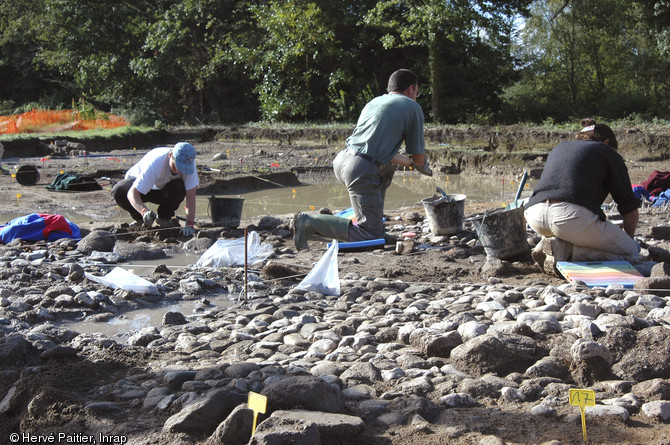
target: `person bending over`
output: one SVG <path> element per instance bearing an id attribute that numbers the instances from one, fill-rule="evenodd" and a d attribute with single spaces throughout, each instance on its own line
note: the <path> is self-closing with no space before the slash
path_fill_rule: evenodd
<path id="1" fill-rule="evenodd" d="M 421 106 L 415 101 L 418 94 L 418 77 L 409 70 L 399 69 L 390 76 L 386 94 L 375 98 L 365 105 L 360 115 L 355 129 L 346 142 L 347 146 L 334 158 L 333 167 L 336 178 L 347 187 L 357 224 L 351 224 L 350 220 L 331 215 L 298 213 L 294 216 L 294 241 L 297 250 L 308 249 L 307 239 L 310 235 L 317 234 L 343 241 L 361 241 L 384 237 L 383 209 L 386 191 L 398 166 L 412 167 L 423 174 L 432 175 L 425 154 L 425 144 L 423 132 L 424 115 Z M 410 157 L 397 154 L 403 143 Z"/>
<path id="2" fill-rule="evenodd" d="M 556 261 L 612 261 L 623 260 L 635 262 L 638 258 L 639 246 L 633 238 L 638 222 L 640 201 L 633 193 L 630 178 L 624 160 L 617 151 L 618 143 L 615 134 L 609 126 L 597 123 L 592 119 L 584 119 L 576 140 L 559 143 L 549 154 L 543 172 L 528 202 L 524 213 L 526 220 L 533 230 L 543 236 L 539 244 L 533 249 L 532 256 L 543 271 L 553 273 Z M 607 220 L 601 206 L 610 193 L 623 219 L 623 230 Z"/>
<path id="3" fill-rule="evenodd" d="M 156 220 L 161 228 L 174 227 L 172 220 L 182 201 L 186 198 L 186 225 L 180 229 L 183 235 L 191 237 L 194 233 L 194 226 L 196 207 L 196 192 L 199 181 L 195 163 L 196 150 L 190 143 L 180 142 L 171 147 L 160 147 L 152 149 L 136 164 L 127 171 L 125 178 L 114 186 L 111 192 L 112 197 L 119 207 L 127 211 L 136 222 L 143 223 L 147 228 L 152 226 Z M 158 204 L 157 214 L 146 206 L 147 202 Z"/>

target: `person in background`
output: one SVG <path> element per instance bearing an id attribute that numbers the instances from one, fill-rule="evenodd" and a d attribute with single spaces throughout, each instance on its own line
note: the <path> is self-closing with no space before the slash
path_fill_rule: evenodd
<path id="1" fill-rule="evenodd" d="M 584 119 L 575 140 L 560 143 L 549 154 L 543 172 L 528 202 L 524 213 L 526 220 L 533 230 L 543 237 L 533 251 L 531 256 L 544 272 L 554 273 L 556 261 L 615 261 L 624 260 L 633 262 L 638 259 L 639 247 L 633 237 L 638 224 L 640 200 L 635 197 L 626 165 L 618 151 L 618 144 L 615 134 L 609 126 L 597 123 L 592 119 Z M 610 193 L 623 219 L 623 230 L 607 220 L 601 206 Z"/>
<path id="2" fill-rule="evenodd" d="M 416 101 L 418 94 L 418 76 L 409 70 L 401 69 L 394 72 L 389 79 L 386 94 L 375 98 L 363 108 L 354 131 L 347 141 L 347 147 L 336 156 L 333 165 L 336 178 L 347 187 L 357 224 L 352 224 L 349 219 L 323 214 L 297 213 L 294 217 L 294 242 L 297 250 L 308 249 L 307 240 L 313 233 L 343 241 L 359 241 L 384 238 L 383 210 L 386 191 L 398 166 L 412 167 L 423 174 L 432 175 L 425 154 L 425 144 L 423 131 L 424 115 L 421 107 Z M 404 142 L 408 157 L 397 153 Z"/>
<path id="3" fill-rule="evenodd" d="M 2 158 L 4 154 L 4 146 L 0 141 L 0 173 L 3 173 L 4 171 L 2 167 Z"/>
<path id="4" fill-rule="evenodd" d="M 186 198 L 186 225 L 180 229 L 183 236 L 190 236 L 194 235 L 194 226 L 196 207 L 196 191 L 199 184 L 199 180 L 195 164 L 196 150 L 190 143 L 180 142 L 171 147 L 160 147 L 152 149 L 136 164 L 127 171 L 125 179 L 117 183 L 113 188 L 111 194 L 118 206 L 127 211 L 136 222 L 143 223 L 147 228 L 152 226 L 156 219 L 160 228 L 169 228 L 174 227 L 172 220 L 182 201 Z M 146 206 L 147 202 L 158 204 L 157 214 Z"/>

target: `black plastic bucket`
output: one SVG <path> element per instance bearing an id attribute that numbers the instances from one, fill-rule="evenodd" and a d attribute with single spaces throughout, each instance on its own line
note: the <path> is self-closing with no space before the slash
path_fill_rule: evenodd
<path id="1" fill-rule="evenodd" d="M 21 185 L 26 186 L 30 185 L 34 185 L 38 182 L 40 178 L 40 174 L 39 170 L 35 167 L 30 165 L 26 165 L 20 167 L 15 174 L 16 181 Z"/>
<path id="2" fill-rule="evenodd" d="M 240 223 L 242 213 L 244 198 L 218 197 L 213 195 L 209 197 L 209 203 L 208 212 L 214 225 L 232 228 L 237 228 Z"/>
<path id="3" fill-rule="evenodd" d="M 487 256 L 503 259 L 512 258 L 530 250 L 529 249 L 524 218 L 524 207 L 519 207 L 515 209 L 497 211 L 489 213 L 483 216 L 472 219 L 479 239 L 484 248 Z"/>

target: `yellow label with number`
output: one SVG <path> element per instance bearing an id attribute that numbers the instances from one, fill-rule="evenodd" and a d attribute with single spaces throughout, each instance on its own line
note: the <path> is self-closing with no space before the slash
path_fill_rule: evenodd
<path id="1" fill-rule="evenodd" d="M 581 407 L 590 406 L 595 406 L 595 393 L 593 390 L 577 389 L 569 389 L 569 404 Z"/>
<path id="2" fill-rule="evenodd" d="M 266 413 L 267 401 L 267 397 L 257 393 L 249 392 L 248 399 L 248 407 L 253 411 L 262 413 Z"/>

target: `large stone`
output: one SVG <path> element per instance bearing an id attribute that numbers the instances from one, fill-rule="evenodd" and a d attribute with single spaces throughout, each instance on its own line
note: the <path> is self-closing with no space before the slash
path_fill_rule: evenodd
<path id="1" fill-rule="evenodd" d="M 649 253 L 651 260 L 659 263 L 662 262 L 670 262 L 670 253 L 667 249 L 660 247 L 653 246 L 649 246 L 647 249 Z"/>
<path id="2" fill-rule="evenodd" d="M 292 409 L 300 406 L 309 410 L 322 411 L 334 413 L 340 412 L 343 408 L 343 402 L 341 392 L 337 389 L 320 378 L 317 377 L 311 376 L 292 376 L 286 377 L 265 387 L 262 392 L 268 399 L 268 405 L 272 410 L 283 409 Z"/>
<path id="3" fill-rule="evenodd" d="M 670 382 L 659 378 L 657 378 L 638 383 L 632 387 L 633 394 L 642 397 L 647 402 L 657 400 L 670 400 Z"/>
<path id="4" fill-rule="evenodd" d="M 666 226 L 656 226 L 651 228 L 651 235 L 655 238 L 661 240 L 670 240 L 670 227 Z"/>
<path id="5" fill-rule="evenodd" d="M 24 337 L 19 334 L 12 334 L 4 338 L 0 338 L 0 363 L 4 365 L 15 365 L 28 362 L 34 359 L 36 352 L 30 343 Z"/>
<path id="6" fill-rule="evenodd" d="M 551 356 L 547 356 L 538 361 L 526 370 L 526 374 L 538 377 L 553 377 L 563 379 L 569 372 L 569 367 L 567 362 L 562 358 Z"/>
<path id="7" fill-rule="evenodd" d="M 273 412 L 271 416 L 260 424 L 257 429 L 257 433 L 262 434 L 267 434 L 273 431 L 278 432 L 289 430 L 307 430 L 315 427 L 319 432 L 320 440 L 324 443 L 343 443 L 354 440 L 352 439 L 363 431 L 364 424 L 361 418 L 355 416 L 316 411 L 298 410 L 281 410 Z"/>
<path id="8" fill-rule="evenodd" d="M 670 402 L 666 401 L 651 401 L 653 402 L 646 403 L 642 405 L 642 411 L 648 416 L 657 418 L 666 421 L 670 418 Z"/>
<path id="9" fill-rule="evenodd" d="M 409 341 L 410 345 L 422 351 L 423 354 L 429 357 L 449 357 L 451 350 L 462 343 L 462 337 L 457 331 L 441 332 L 430 329 L 418 329 L 410 334 Z"/>
<path id="10" fill-rule="evenodd" d="M 215 431 L 209 439 L 208 444 L 225 445 L 240 445 L 247 444 L 251 436 L 254 418 L 254 412 L 248 408 L 246 404 L 242 404 L 237 406 L 229 416 L 217 427 Z"/>
<path id="11" fill-rule="evenodd" d="M 250 362 L 242 362 L 240 363 L 234 363 L 229 366 L 225 369 L 224 373 L 227 377 L 234 378 L 246 378 L 251 372 L 258 371 L 260 368 L 258 364 Z"/>
<path id="12" fill-rule="evenodd" d="M 401 419 L 409 419 L 416 415 L 418 415 L 430 422 L 436 422 L 441 412 L 441 408 L 431 400 L 425 397 L 405 397 L 395 399 L 387 406 L 388 410 L 397 413 Z"/>
<path id="13" fill-rule="evenodd" d="M 163 380 L 167 387 L 173 390 L 180 390 L 184 382 L 194 380 L 196 375 L 196 371 L 185 370 L 183 371 L 170 371 L 166 373 Z"/>
<path id="14" fill-rule="evenodd" d="M 670 277 L 670 263 L 661 262 L 654 265 L 651 270 L 650 276 L 655 278 L 660 277 Z M 670 231 L 670 227 L 663 227 L 667 229 Z"/>
<path id="15" fill-rule="evenodd" d="M 613 360 L 612 354 L 607 347 L 603 344 L 594 341 L 579 339 L 571 346 L 571 352 L 573 361 L 585 361 L 597 357 L 602 359 L 609 364 L 611 364 Z"/>
<path id="16" fill-rule="evenodd" d="M 163 259 L 167 257 L 167 255 L 163 248 L 155 244 L 135 241 L 137 242 L 117 242 L 114 246 L 114 252 L 124 257 L 126 261 L 151 260 Z"/>
<path id="17" fill-rule="evenodd" d="M 105 252 L 109 252 L 113 251 L 116 242 L 116 238 L 108 232 L 102 231 L 93 231 L 78 242 L 77 249 L 84 254 L 89 255 L 95 251 Z"/>
<path id="18" fill-rule="evenodd" d="M 245 402 L 245 397 L 239 393 L 226 389 L 217 389 L 210 392 L 204 397 L 197 400 L 187 405 L 178 413 L 168 418 L 163 427 L 164 432 L 174 433 L 181 432 L 199 436 L 212 434 L 219 424 L 226 419 L 233 410 L 241 403 Z"/>
<path id="19" fill-rule="evenodd" d="M 530 365 L 536 361 L 536 343 L 530 338 L 514 334 L 494 333 L 496 334 L 488 334 L 474 338 L 452 350 L 450 355 L 452 364 L 461 370 L 482 375 L 489 372 L 494 372 L 501 375 L 516 371 L 521 373 Z"/>
<path id="20" fill-rule="evenodd" d="M 652 293 L 659 296 L 664 297 L 670 296 L 670 291 L 667 290 L 670 289 L 670 277 L 648 277 L 637 280 L 634 285 L 634 289 L 643 292 Z"/>
<path id="21" fill-rule="evenodd" d="M 341 380 L 350 384 L 363 383 L 368 384 L 379 380 L 381 376 L 380 371 L 375 365 L 369 362 L 358 362 L 352 364 L 339 376 Z"/>

